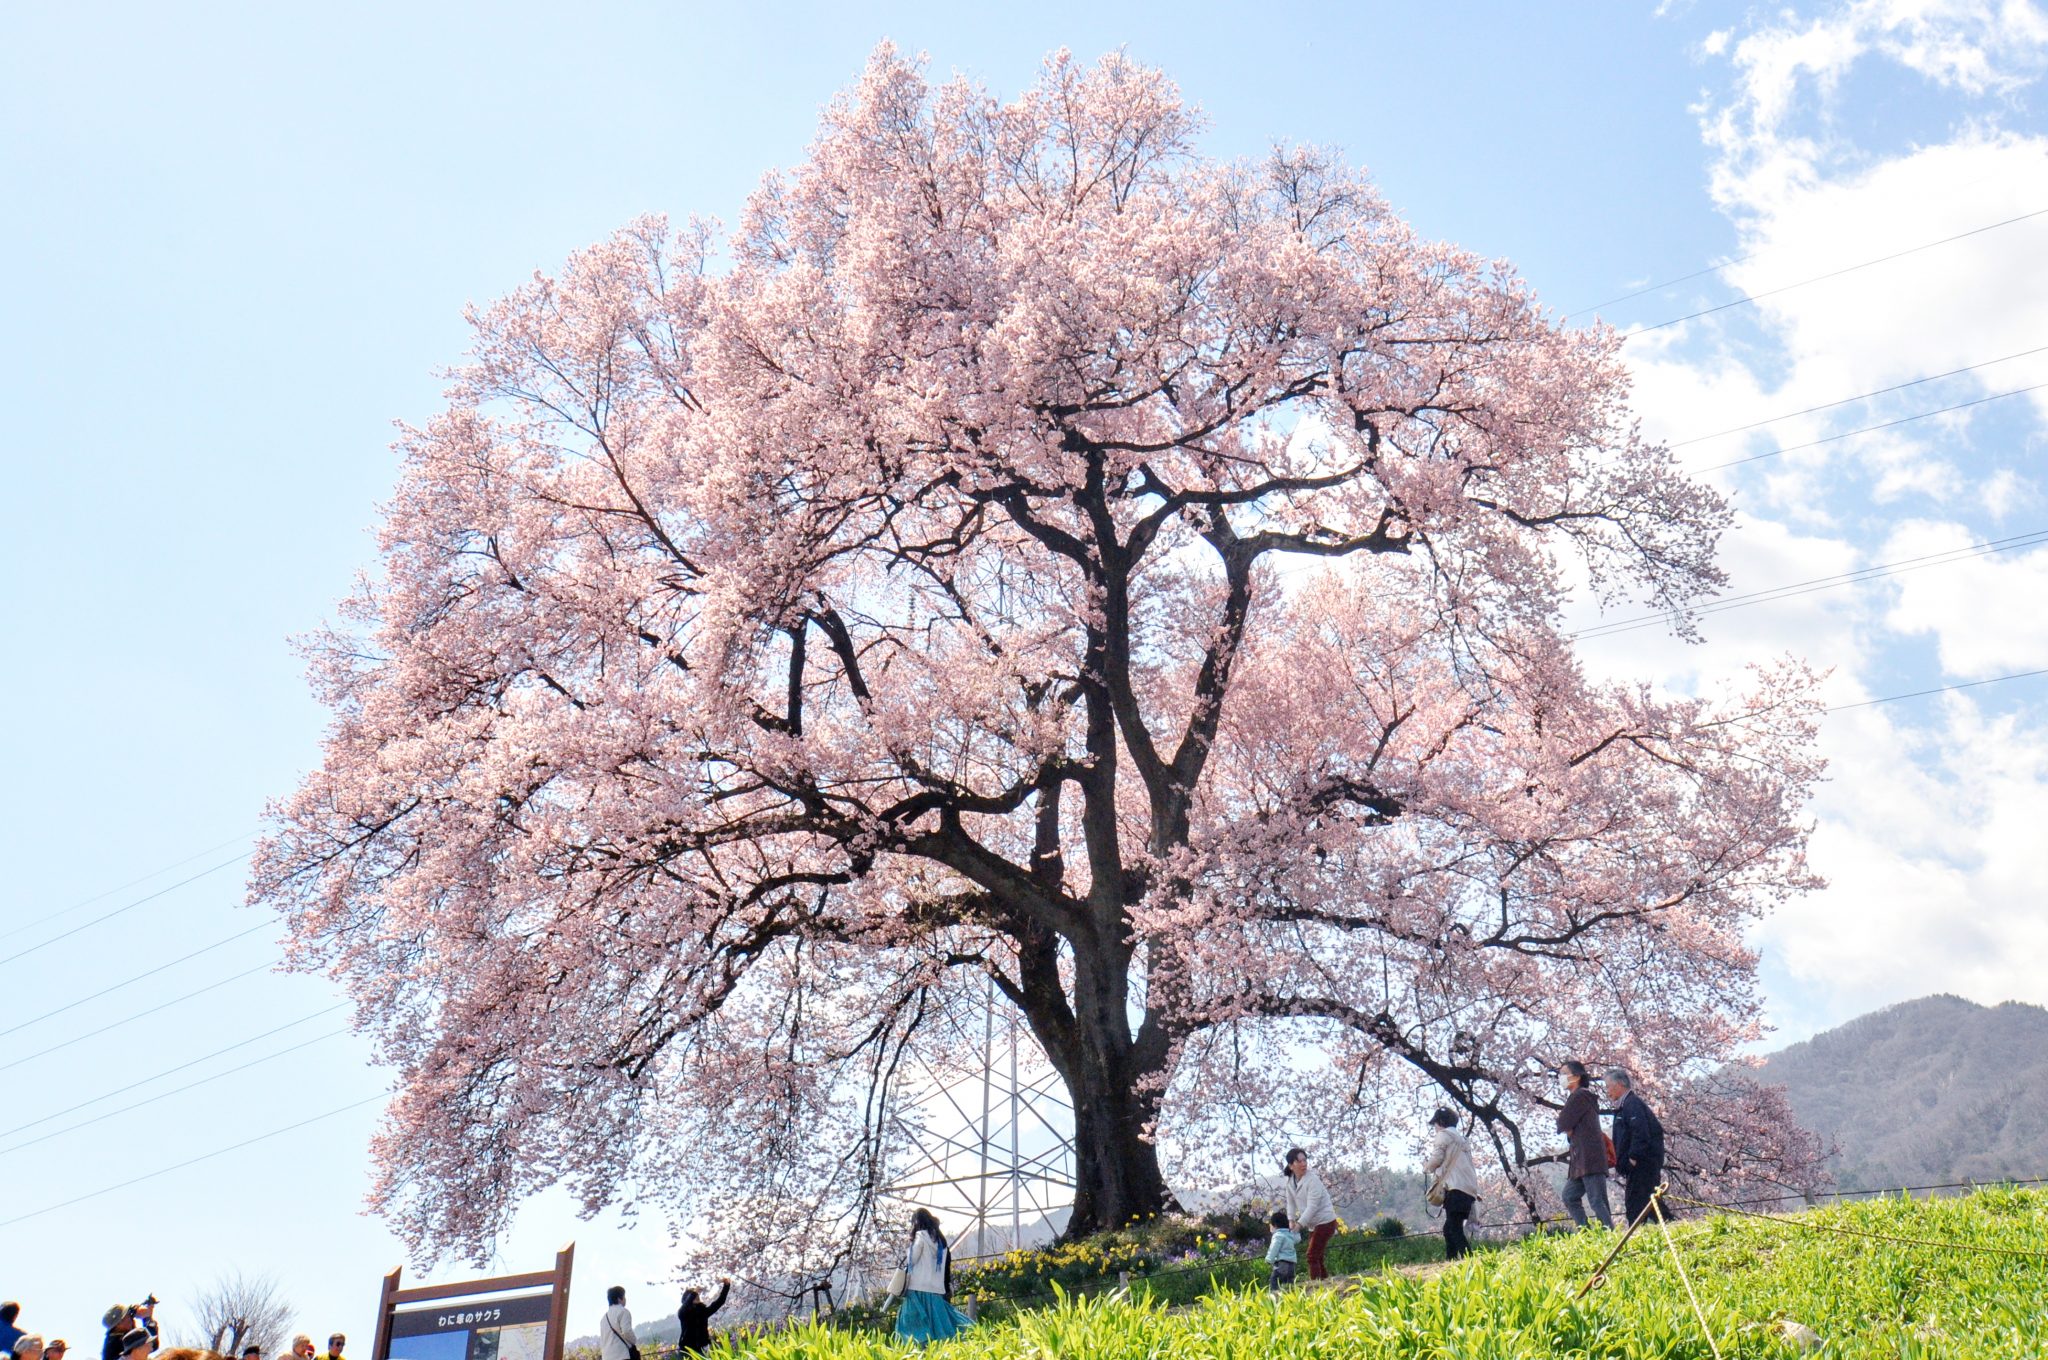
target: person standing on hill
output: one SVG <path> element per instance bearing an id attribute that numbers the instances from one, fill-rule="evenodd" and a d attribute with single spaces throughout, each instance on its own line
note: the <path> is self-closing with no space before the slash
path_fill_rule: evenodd
<path id="1" fill-rule="evenodd" d="M 709 1320 L 726 1302 L 731 1284 L 731 1277 L 721 1277 L 719 1290 L 716 1296 L 708 1305 L 703 1302 L 698 1289 L 692 1288 L 685 1291 L 678 1316 L 680 1325 L 679 1344 L 681 1352 L 688 1355 L 700 1355 L 711 1348 Z"/>
<path id="2" fill-rule="evenodd" d="M 1265 1258 L 1270 1266 L 1270 1285 L 1276 1291 L 1293 1282 L 1298 1269 L 1297 1250 L 1300 1235 L 1291 1229 L 1286 1211 L 1275 1211 L 1271 1217 L 1272 1232 Z"/>
<path id="3" fill-rule="evenodd" d="M 1625 1212 L 1631 1225 L 1643 1218 L 1663 1177 L 1665 1153 L 1664 1128 L 1646 1102 L 1632 1090 L 1632 1076 L 1624 1069 L 1616 1067 L 1606 1073 L 1606 1093 L 1615 1106 L 1613 1114 L 1616 1168 L 1625 1178 Z"/>
<path id="4" fill-rule="evenodd" d="M 1607 1177 L 1609 1169 L 1607 1141 L 1601 1127 L 1599 1103 L 1590 1086 L 1588 1070 L 1582 1062 L 1568 1061 L 1559 1069 L 1568 1095 L 1556 1119 L 1556 1128 L 1568 1138 L 1567 1175 L 1563 1192 L 1564 1205 L 1578 1228 L 1589 1227 L 1585 1203 L 1590 1202 L 1593 1213 L 1604 1227 L 1613 1228 Z"/>
<path id="5" fill-rule="evenodd" d="M 1337 1219 L 1331 1195 L 1321 1178 L 1310 1168 L 1308 1154 L 1299 1147 L 1288 1150 L 1284 1162 L 1283 1200 L 1290 1227 L 1306 1241 L 1307 1268 L 1310 1280 L 1328 1279 L 1325 1255 L 1327 1247 L 1337 1228 Z"/>
<path id="6" fill-rule="evenodd" d="M 951 1303 L 950 1250 L 933 1213 L 920 1207 L 913 1215 L 911 1239 L 898 1280 L 892 1283 L 891 1293 L 903 1292 L 903 1301 L 897 1317 L 896 1336 L 920 1344 L 952 1337 L 973 1324 L 971 1320 Z"/>
<path id="7" fill-rule="evenodd" d="M 601 1319 L 598 1338 L 600 1360 L 640 1360 L 640 1351 L 634 1339 L 634 1324 L 631 1313 L 626 1306 L 626 1290 L 621 1286 L 611 1286 L 607 1292 L 607 1308 Z"/>
<path id="8" fill-rule="evenodd" d="M 1456 1128 L 1457 1118 L 1448 1108 L 1439 1108 L 1433 1115 L 1430 1149 L 1424 1163 L 1424 1171 L 1432 1177 L 1430 1200 L 1433 1204 L 1439 1202 L 1437 1191 L 1441 1191 L 1440 1202 L 1445 1214 L 1444 1234 L 1446 1260 L 1457 1260 L 1469 1254 L 1470 1246 L 1465 1227 L 1480 1197 L 1476 1168 L 1467 1140 Z"/>

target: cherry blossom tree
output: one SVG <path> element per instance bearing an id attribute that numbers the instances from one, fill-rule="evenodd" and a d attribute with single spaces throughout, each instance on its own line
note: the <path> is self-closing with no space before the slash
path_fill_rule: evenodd
<path id="1" fill-rule="evenodd" d="M 1172 1204 L 1169 1180 L 1281 1146 L 1385 1136 L 1390 1099 L 1455 1107 L 1526 1195 L 1548 1155 L 1557 1061 L 1628 1062 L 1703 1177 L 1810 1177 L 1814 1152 L 1776 1099 L 1726 1070 L 1759 1021 L 1747 927 L 1809 880 L 1801 806 L 1814 779 L 1812 677 L 1788 663 L 1712 701 L 1593 683 L 1576 663 L 1559 611 L 1573 589 L 1685 614 L 1721 583 L 1713 554 L 1728 508 L 1636 430 L 1612 332 L 1564 327 L 1504 265 L 1417 237 L 1362 175 L 1316 149 L 1221 165 L 1197 154 L 1198 119 L 1162 75 L 1115 56 L 1087 69 L 1060 53 L 1013 103 L 881 49 L 795 169 L 765 180 L 723 252 L 711 227 L 644 219 L 472 316 L 476 342 L 440 416 L 403 434 L 404 475 L 382 529 L 383 570 L 309 646 L 317 688 L 335 716 L 322 764 L 276 812 L 251 891 L 287 916 L 298 965 L 338 976 L 402 1079 L 380 1138 L 374 1201 L 422 1248 L 482 1253 L 522 1195 L 564 1182 L 588 1205 L 651 1204 L 703 1237 L 759 1236 L 791 1266 L 833 1260 L 868 1232 L 910 1061 L 956 1062 L 933 1018 L 993 984 L 1058 1071 L 1075 1106 L 1075 1234 Z"/>

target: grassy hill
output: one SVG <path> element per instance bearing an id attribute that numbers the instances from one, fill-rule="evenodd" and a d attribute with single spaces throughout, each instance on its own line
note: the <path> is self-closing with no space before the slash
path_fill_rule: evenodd
<path id="1" fill-rule="evenodd" d="M 2048 1010 L 2016 1002 L 1989 1008 L 1954 996 L 1933 996 L 1879 1010 L 1770 1056 L 1758 1076 L 1768 1084 L 1783 1084 L 1800 1123 L 1841 1146 L 1835 1177 L 1844 1188 L 1887 1187 L 2048 1176 Z"/>
<path id="2" fill-rule="evenodd" d="M 1704 1360 L 1712 1354 L 1661 1237 L 1638 1234 L 1601 1287 L 1580 1303 L 1571 1297 L 1614 1240 L 1605 1233 L 1534 1240 L 1451 1265 L 1361 1276 L 1341 1290 L 1295 1289 L 1276 1299 L 1258 1289 L 1221 1293 L 1178 1311 L 1158 1301 L 1083 1300 L 977 1329 L 964 1338 L 923 1352 L 933 1360 L 1248 1360 L 1295 1356 L 1355 1360 L 1497 1360 L 1565 1356 L 1623 1360 Z M 1725 1360 L 1797 1356 L 1802 1348 L 1777 1325 L 1789 1318 L 1819 1333 L 1823 1356 L 1868 1360 L 2036 1360 L 2048 1354 L 2048 1260 L 1882 1242 L 1821 1231 L 1828 1228 L 2048 1254 L 2048 1194 L 1993 1189 L 1942 1201 L 1885 1200 L 1832 1207 L 1801 1217 L 1801 1228 L 1732 1217 L 1692 1220 L 1674 1227 L 1675 1240 Z M 765 1360 L 876 1360 L 905 1354 L 885 1337 L 812 1328 L 747 1339 L 723 1353 Z"/>

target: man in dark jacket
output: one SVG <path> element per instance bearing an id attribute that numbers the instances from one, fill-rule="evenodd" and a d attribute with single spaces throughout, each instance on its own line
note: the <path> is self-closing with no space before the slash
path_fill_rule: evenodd
<path id="1" fill-rule="evenodd" d="M 1664 1175 L 1664 1127 L 1641 1097 L 1632 1091 L 1632 1078 L 1625 1069 L 1613 1068 L 1606 1074 L 1606 1093 L 1615 1105 L 1613 1131 L 1617 1171 L 1625 1177 L 1625 1206 L 1629 1222 L 1634 1223 L 1644 1215 Z"/>
<path id="2" fill-rule="evenodd" d="M 728 1297 L 731 1281 L 729 1277 L 721 1277 L 720 1288 L 716 1296 L 707 1306 L 696 1289 L 686 1290 L 678 1317 L 681 1325 L 679 1342 L 682 1354 L 695 1355 L 706 1353 L 711 1347 L 709 1320 L 722 1306 Z"/>
<path id="3" fill-rule="evenodd" d="M 1559 1073 L 1568 1095 L 1556 1118 L 1556 1128 L 1568 1138 L 1567 1175 L 1563 1192 L 1564 1205 L 1574 1222 L 1581 1228 L 1588 1226 L 1587 1202 L 1602 1226 L 1613 1227 L 1607 1179 L 1609 1168 L 1606 1139 L 1601 1128 L 1599 1103 L 1591 1088 L 1588 1070 L 1582 1062 L 1570 1061 L 1563 1064 Z"/>

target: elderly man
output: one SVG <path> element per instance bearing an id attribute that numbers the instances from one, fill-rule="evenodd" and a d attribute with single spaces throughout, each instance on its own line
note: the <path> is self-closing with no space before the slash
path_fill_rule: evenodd
<path id="1" fill-rule="evenodd" d="M 1629 1223 L 1636 1223 L 1647 1211 L 1652 1198 L 1663 1177 L 1665 1152 L 1663 1126 L 1644 1100 L 1632 1090 L 1632 1077 L 1625 1069 L 1613 1068 L 1606 1073 L 1605 1088 L 1609 1101 L 1614 1105 L 1612 1138 L 1615 1146 L 1617 1173 L 1625 1178 L 1625 1210 Z"/>

